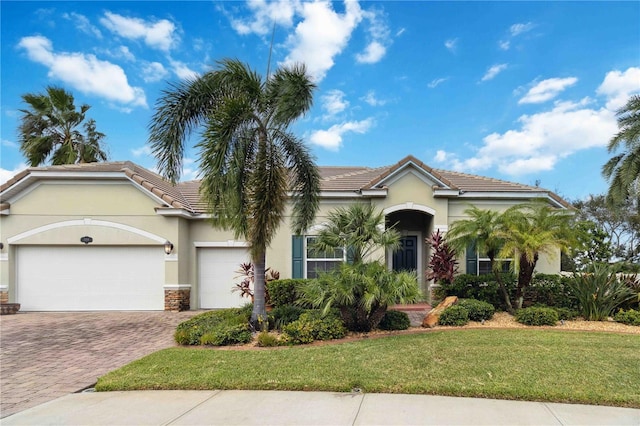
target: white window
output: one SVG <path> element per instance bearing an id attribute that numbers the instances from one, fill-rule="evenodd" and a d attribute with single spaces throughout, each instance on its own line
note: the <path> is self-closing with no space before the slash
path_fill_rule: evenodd
<path id="1" fill-rule="evenodd" d="M 323 252 L 312 249 L 316 236 L 305 236 L 305 278 L 316 278 L 320 273 L 332 271 L 338 267 L 342 262 L 346 261 L 346 251 L 342 248 L 338 248 L 331 251 Z"/>

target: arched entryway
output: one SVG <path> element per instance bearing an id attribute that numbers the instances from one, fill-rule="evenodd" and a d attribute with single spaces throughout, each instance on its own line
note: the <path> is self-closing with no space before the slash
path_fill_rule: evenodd
<path id="1" fill-rule="evenodd" d="M 424 294 L 427 294 L 425 271 L 427 267 L 430 254 L 429 246 L 425 243 L 425 239 L 430 235 L 433 229 L 433 221 L 434 211 L 424 206 L 410 206 L 402 205 L 395 208 L 384 209 L 387 227 L 394 227 L 401 235 L 401 249 L 393 253 L 387 253 L 387 264 L 390 269 L 397 270 L 416 270 L 419 282 Z"/>

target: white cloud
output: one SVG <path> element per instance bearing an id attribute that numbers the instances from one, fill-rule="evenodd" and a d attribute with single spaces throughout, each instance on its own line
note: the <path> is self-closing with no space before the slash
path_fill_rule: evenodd
<path id="1" fill-rule="evenodd" d="M 6 139 L 2 139 L 0 145 L 8 148 L 17 149 L 19 148 L 19 144 L 14 141 L 11 141 Z"/>
<path id="2" fill-rule="evenodd" d="M 142 70 L 142 75 L 144 82 L 151 83 L 159 81 L 167 77 L 169 73 L 161 63 L 157 62 L 148 62 L 143 65 Z"/>
<path id="3" fill-rule="evenodd" d="M 231 24 L 234 30 L 240 34 L 245 35 L 253 33 L 260 35 L 265 35 L 271 32 L 274 24 L 290 28 L 293 24 L 293 18 L 297 9 L 301 5 L 297 2 L 286 0 L 281 0 L 270 2 L 263 0 L 250 0 L 246 3 L 253 14 L 249 19 L 231 19 Z"/>
<path id="4" fill-rule="evenodd" d="M 147 46 L 164 51 L 168 51 L 177 44 L 178 38 L 175 32 L 176 28 L 172 22 L 165 19 L 162 19 L 155 22 L 150 22 L 137 18 L 130 18 L 107 11 L 102 19 L 100 19 L 101 24 L 113 32 L 125 38 L 135 40 L 142 39 Z"/>
<path id="5" fill-rule="evenodd" d="M 533 29 L 535 26 L 533 23 L 529 22 L 525 23 L 519 23 L 513 24 L 510 28 L 510 34 L 514 37 L 529 31 Z"/>
<path id="6" fill-rule="evenodd" d="M 130 150 L 131 154 L 135 157 L 150 156 L 152 153 L 151 148 L 147 145 L 143 145 L 142 147 L 136 148 Z"/>
<path id="7" fill-rule="evenodd" d="M 339 90 L 335 89 L 329 91 L 321 97 L 322 107 L 330 117 L 341 112 L 345 110 L 349 106 L 349 102 L 344 99 L 345 93 Z"/>
<path id="8" fill-rule="evenodd" d="M 405 28 L 401 28 L 396 32 L 395 36 L 398 37 L 402 35 L 406 30 Z"/>
<path id="9" fill-rule="evenodd" d="M 89 19 L 85 16 L 78 13 L 72 12 L 70 13 L 64 13 L 62 16 L 63 18 L 73 22 L 76 28 L 82 32 L 86 34 L 92 35 L 102 40 L 102 34 L 98 28 L 90 23 Z"/>
<path id="10" fill-rule="evenodd" d="M 309 74 L 317 81 L 322 80 L 328 70 L 334 66 L 333 58 L 344 50 L 353 31 L 363 19 L 363 13 L 358 3 L 351 1 L 345 1 L 345 14 L 336 13 L 329 2 L 302 3 L 300 13 L 303 19 L 295 28 L 295 32 L 288 37 L 287 44 L 291 49 L 283 64 L 291 64 L 297 62 L 305 63 Z"/>
<path id="11" fill-rule="evenodd" d="M 362 100 L 371 106 L 382 106 L 386 104 L 387 102 L 386 100 L 382 100 L 377 98 L 375 93 L 374 91 L 370 91 L 360 100 Z"/>
<path id="12" fill-rule="evenodd" d="M 348 122 L 334 125 L 327 130 L 322 130 L 314 131 L 309 138 L 312 144 L 317 145 L 332 151 L 338 151 L 342 145 L 343 137 L 344 133 L 352 132 L 360 134 L 364 134 L 373 126 L 374 122 L 372 118 L 369 118 L 364 120 Z"/>
<path id="13" fill-rule="evenodd" d="M 446 151 L 442 150 L 437 150 L 434 160 L 435 161 L 439 163 L 445 162 L 449 158 L 449 154 Z"/>
<path id="14" fill-rule="evenodd" d="M 428 87 L 433 89 L 434 88 L 443 83 L 449 79 L 449 77 L 445 77 L 443 78 L 439 78 L 435 79 L 428 83 Z"/>
<path id="15" fill-rule="evenodd" d="M 515 176 L 552 169 L 559 160 L 581 150 L 606 146 L 610 138 L 616 131 L 617 125 L 613 112 L 605 108 L 593 109 L 586 107 L 591 101 L 588 97 L 579 102 L 556 102 L 551 110 L 530 115 L 523 115 L 518 119 L 519 127 L 502 133 L 494 132 L 483 138 L 483 145 L 474 157 L 464 160 L 450 158 L 452 167 L 457 170 L 476 171 L 496 167 L 503 173 Z"/>
<path id="16" fill-rule="evenodd" d="M 458 38 L 453 38 L 455 39 L 449 39 L 444 42 L 444 46 L 449 50 L 452 52 L 455 52 L 457 48 L 458 40 Z"/>
<path id="17" fill-rule="evenodd" d="M 71 53 L 65 52 L 55 54 L 51 41 L 43 36 L 22 37 L 17 47 L 25 49 L 30 60 L 42 64 L 49 68 L 48 76 L 64 82 L 70 86 L 85 93 L 99 96 L 114 102 L 131 106 L 140 106 L 147 107 L 145 94 L 142 88 L 130 86 L 126 75 L 121 67 L 110 62 L 97 59 L 95 55 L 75 52 Z"/>
<path id="18" fill-rule="evenodd" d="M 25 163 L 22 163 L 18 165 L 12 170 L 4 169 L 5 168 L 0 168 L 0 184 L 3 184 L 9 180 L 17 174 L 24 170 L 28 167 Z"/>
<path id="19" fill-rule="evenodd" d="M 177 77 L 181 79 L 192 79 L 197 78 L 199 74 L 195 71 L 191 70 L 186 64 L 180 61 L 169 59 L 172 70 Z"/>
<path id="20" fill-rule="evenodd" d="M 508 64 L 497 64 L 490 67 L 485 74 L 481 79 L 481 81 L 486 81 L 490 80 L 494 78 L 501 72 L 505 70 L 508 66 Z"/>
<path id="21" fill-rule="evenodd" d="M 368 45 L 363 53 L 355 55 L 357 62 L 361 63 L 365 63 L 369 64 L 376 63 L 384 56 L 386 52 L 386 48 L 382 44 L 377 41 L 373 41 Z"/>
<path id="22" fill-rule="evenodd" d="M 629 67 L 626 71 L 622 72 L 618 70 L 614 70 L 607 73 L 603 82 L 597 89 L 597 94 L 606 96 L 608 100 L 606 105 L 608 109 L 617 110 L 625 105 L 631 95 L 636 94 L 640 92 L 640 68 L 636 67 Z"/>
<path id="23" fill-rule="evenodd" d="M 568 77 L 566 78 L 552 78 L 541 81 L 531 88 L 525 95 L 525 96 L 518 101 L 519 104 L 532 103 L 541 103 L 554 98 L 564 90 L 573 85 L 579 80 L 574 77 Z"/>
<path id="24" fill-rule="evenodd" d="M 499 48 L 503 50 L 509 50 L 511 41 L 507 40 L 500 40 L 498 43 Z"/>

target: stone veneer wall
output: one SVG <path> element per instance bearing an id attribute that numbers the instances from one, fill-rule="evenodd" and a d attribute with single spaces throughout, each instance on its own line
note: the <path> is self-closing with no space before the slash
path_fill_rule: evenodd
<path id="1" fill-rule="evenodd" d="M 164 289 L 164 311 L 181 311 L 190 310 L 190 289 Z"/>

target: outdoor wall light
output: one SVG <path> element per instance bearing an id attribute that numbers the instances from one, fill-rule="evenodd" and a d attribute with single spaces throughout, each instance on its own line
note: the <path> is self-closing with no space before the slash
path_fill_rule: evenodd
<path id="1" fill-rule="evenodd" d="M 1 251 L 4 247 L 4 245 L 1 241 L 0 243 L 0 249 Z"/>
<path id="2" fill-rule="evenodd" d="M 171 242 L 167 240 L 164 244 L 164 250 L 167 255 L 171 254 L 171 253 L 173 250 L 174 246 Z"/>
<path id="3" fill-rule="evenodd" d="M 93 242 L 93 238 L 89 236 L 85 236 L 81 238 L 80 237 L 80 241 L 85 244 L 87 245 L 92 242 Z"/>

